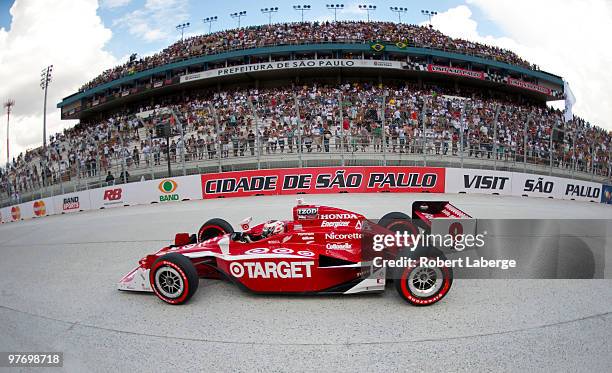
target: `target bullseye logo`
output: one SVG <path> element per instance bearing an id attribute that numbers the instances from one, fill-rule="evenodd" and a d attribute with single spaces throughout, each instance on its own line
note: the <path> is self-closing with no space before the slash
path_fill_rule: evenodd
<path id="1" fill-rule="evenodd" d="M 230 264 L 229 268 L 230 272 L 234 277 L 239 278 L 243 276 L 244 274 L 244 268 L 241 263 L 235 262 L 234 262 Z"/>

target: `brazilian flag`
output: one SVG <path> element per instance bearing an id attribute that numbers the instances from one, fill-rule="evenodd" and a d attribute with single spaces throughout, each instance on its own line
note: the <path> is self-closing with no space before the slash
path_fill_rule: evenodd
<path id="1" fill-rule="evenodd" d="M 379 42 L 375 42 L 370 45 L 371 49 L 376 52 L 380 52 L 384 51 L 385 47 L 385 45 Z"/>
<path id="2" fill-rule="evenodd" d="M 407 41 L 399 41 L 394 45 L 398 48 L 401 49 L 405 49 L 408 45 Z"/>

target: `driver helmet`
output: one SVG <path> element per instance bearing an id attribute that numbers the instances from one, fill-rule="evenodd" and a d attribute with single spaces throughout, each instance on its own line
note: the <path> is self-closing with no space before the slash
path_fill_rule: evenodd
<path id="1" fill-rule="evenodd" d="M 284 231 L 285 224 L 281 221 L 272 221 L 265 223 L 263 228 L 262 235 L 265 237 L 278 234 L 285 232 Z"/>

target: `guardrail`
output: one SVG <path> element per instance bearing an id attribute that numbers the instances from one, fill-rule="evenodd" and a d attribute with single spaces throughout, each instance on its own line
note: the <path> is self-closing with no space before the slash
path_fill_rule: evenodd
<path id="1" fill-rule="evenodd" d="M 612 203 L 612 185 L 545 175 L 528 174 L 520 172 L 480 169 L 401 165 L 370 166 L 351 166 L 280 168 L 199 174 L 100 187 L 86 190 L 76 190 L 53 196 L 37 198 L 31 201 L 15 204 L 0 209 L 0 220 L 4 223 L 57 214 L 144 204 L 227 197 L 292 194 L 400 192 L 407 193 L 478 193 L 547 198 L 608 203 Z M 326 159 L 320 158 L 320 164 Z"/>

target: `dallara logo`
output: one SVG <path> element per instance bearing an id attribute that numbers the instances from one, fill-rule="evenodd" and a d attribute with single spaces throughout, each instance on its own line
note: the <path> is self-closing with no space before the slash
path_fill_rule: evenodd
<path id="1" fill-rule="evenodd" d="M 179 194 L 172 194 L 177 190 L 178 184 L 174 180 L 170 179 L 166 179 L 162 180 L 158 186 L 158 189 L 164 194 L 160 196 L 160 202 L 173 201 L 179 201 Z"/>

